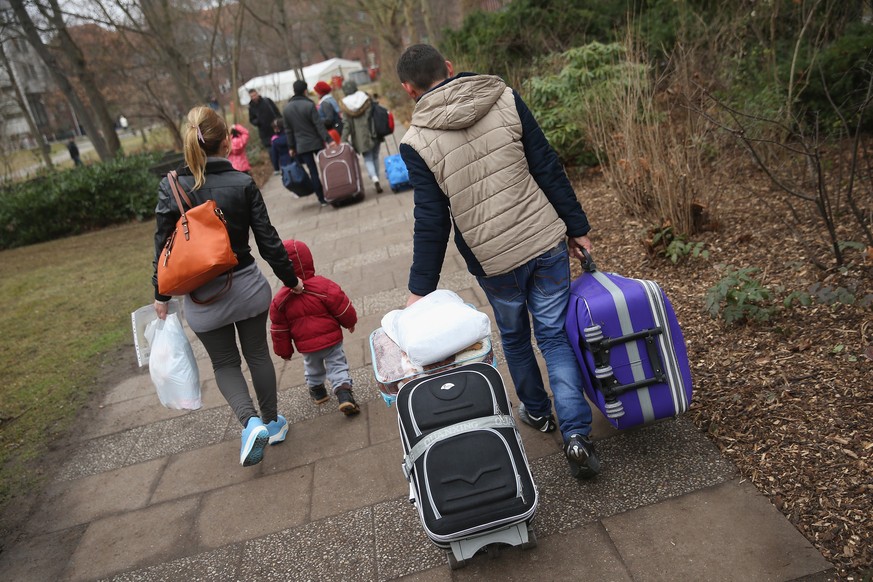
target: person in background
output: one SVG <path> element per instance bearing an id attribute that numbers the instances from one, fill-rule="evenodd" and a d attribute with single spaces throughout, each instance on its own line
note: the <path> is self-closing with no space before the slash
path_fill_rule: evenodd
<path id="1" fill-rule="evenodd" d="M 343 122 L 339 105 L 336 100 L 331 94 L 332 90 L 331 86 L 327 83 L 323 81 L 319 81 L 314 85 L 314 90 L 320 97 L 317 107 L 321 118 L 323 120 L 328 133 L 338 145 L 341 141 L 341 135 L 343 128 Z"/>
<path id="2" fill-rule="evenodd" d="M 73 162 L 75 166 L 79 166 L 84 165 L 80 157 L 80 152 L 74 138 L 70 138 L 67 144 L 67 148 Z"/>
<path id="3" fill-rule="evenodd" d="M 301 294 L 303 287 L 276 230 L 271 223 L 261 192 L 249 175 L 236 171 L 226 157 L 231 147 L 231 139 L 225 121 L 208 106 L 194 107 L 188 114 L 184 140 L 185 166 L 179 170 L 179 184 L 188 194 L 195 206 L 213 199 L 224 215 L 232 249 L 240 262 L 235 268 L 185 296 L 183 310 L 188 325 L 202 343 L 211 360 L 217 386 L 242 426 L 239 461 L 245 467 L 261 462 L 267 444 L 284 442 L 288 428 L 287 421 L 277 411 L 277 378 L 266 335 L 268 313 L 272 295 L 271 287 L 255 261 L 250 244 L 252 235 L 260 255 L 290 293 Z M 158 188 L 152 283 L 155 290 L 155 311 L 158 318 L 166 319 L 170 297 L 159 293 L 157 278 L 157 264 L 166 241 L 174 231 L 181 214 L 171 190 L 168 179 L 164 176 Z M 240 348 L 245 359 L 258 402 L 260 413 L 255 409 L 241 365 Z M 221 294 L 231 276 L 229 289 Z"/>
<path id="4" fill-rule="evenodd" d="M 249 132 L 245 127 L 239 124 L 236 124 L 231 127 L 231 146 L 228 158 L 234 168 L 239 171 L 244 173 L 251 174 L 251 166 L 247 154 L 246 149 L 249 139 Z"/>
<path id="5" fill-rule="evenodd" d="M 274 135 L 271 144 L 270 156 L 274 167 L 281 168 L 291 163 L 292 159 L 288 145 L 287 136 L 284 129 L 284 122 L 282 116 L 275 119 L 273 123 L 274 127 Z"/>
<path id="6" fill-rule="evenodd" d="M 374 185 L 377 193 L 382 193 L 382 189 L 379 178 L 379 152 L 381 144 L 375 133 L 372 120 L 372 104 L 370 96 L 364 92 L 359 90 L 355 81 L 348 80 L 343 83 L 342 89 L 345 95 L 341 101 L 340 106 L 344 115 L 345 123 L 342 134 L 342 140 L 351 144 L 355 151 L 363 156 L 366 168 L 370 178 Z"/>
<path id="7" fill-rule="evenodd" d="M 357 414 L 360 410 L 354 399 L 348 362 L 343 349 L 343 327 L 354 333 L 357 315 L 351 301 L 338 284 L 327 278 L 316 275 L 312 254 L 305 242 L 294 240 L 285 240 L 284 245 L 295 267 L 295 271 L 305 288 L 302 294 L 296 295 L 288 288 L 279 289 L 270 306 L 271 331 L 274 353 L 284 359 L 290 359 L 294 352 L 294 345 L 303 356 L 305 380 L 309 389 L 310 398 L 318 405 L 330 400 L 324 382 L 328 380 L 337 399 L 340 411 L 347 416 Z"/>
<path id="8" fill-rule="evenodd" d="M 450 233 L 454 227 L 456 245 L 491 304 L 503 343 L 504 354 L 519 400 L 519 420 L 545 433 L 556 429 L 551 403 L 531 344 L 531 325 L 544 358 L 571 475 L 577 478 L 592 478 L 600 472 L 600 464 L 590 438 L 592 411 L 582 392 L 582 374 L 564 327 L 570 284 L 569 252 L 581 259 L 583 249 L 591 250 L 588 220 L 556 154 L 520 95 L 497 76 L 453 72 L 453 66 L 431 45 L 420 44 L 409 47 L 397 62 L 397 74 L 406 93 L 416 101 L 410 126 L 399 147 L 414 189 L 413 259 L 409 279 L 409 305 L 437 288 Z"/>
<path id="9" fill-rule="evenodd" d="M 249 118 L 251 125 L 257 128 L 260 140 L 265 149 L 269 149 L 272 136 L 272 121 L 276 118 L 280 116 L 280 111 L 273 101 L 269 98 L 261 96 L 256 89 L 250 89 Z"/>
<path id="10" fill-rule="evenodd" d="M 283 117 L 289 150 L 292 157 L 295 156 L 307 168 L 316 196 L 323 207 L 327 205 L 319 175 L 318 167 L 316 161 L 316 154 L 332 140 L 326 130 L 315 105 L 306 95 L 307 89 L 307 82 L 298 79 L 292 86 L 294 94 L 283 110 Z"/>

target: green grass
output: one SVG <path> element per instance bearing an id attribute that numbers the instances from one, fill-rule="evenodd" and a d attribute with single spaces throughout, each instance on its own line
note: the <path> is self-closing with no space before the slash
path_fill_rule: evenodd
<path id="1" fill-rule="evenodd" d="M 149 221 L 117 227 L 66 239 L 0 252 L 0 404 L 0 511 L 18 494 L 26 494 L 39 484 L 33 461 L 45 453 L 50 442 L 65 433 L 88 398 L 97 388 L 99 356 L 132 342 L 130 312 L 152 300 L 151 274 L 153 222 Z"/>

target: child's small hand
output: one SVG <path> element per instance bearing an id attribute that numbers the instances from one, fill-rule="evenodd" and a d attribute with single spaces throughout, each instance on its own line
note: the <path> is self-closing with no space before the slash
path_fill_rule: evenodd
<path id="1" fill-rule="evenodd" d="M 350 333 L 354 333 L 355 329 L 355 327 L 353 324 L 352 326 L 348 328 L 348 329 Z"/>

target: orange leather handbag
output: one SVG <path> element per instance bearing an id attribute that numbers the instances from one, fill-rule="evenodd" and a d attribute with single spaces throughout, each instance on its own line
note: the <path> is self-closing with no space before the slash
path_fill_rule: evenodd
<path id="1" fill-rule="evenodd" d="M 228 280 L 218 293 L 205 300 L 191 299 L 198 303 L 211 303 L 226 293 L 232 285 L 232 270 L 239 262 L 232 250 L 224 216 L 213 199 L 194 207 L 179 183 L 177 173 L 173 171 L 167 175 L 170 187 L 181 214 L 174 231 L 167 240 L 157 266 L 158 292 L 163 295 L 186 295 L 226 272 Z M 183 200 L 191 210 L 186 210 Z"/>

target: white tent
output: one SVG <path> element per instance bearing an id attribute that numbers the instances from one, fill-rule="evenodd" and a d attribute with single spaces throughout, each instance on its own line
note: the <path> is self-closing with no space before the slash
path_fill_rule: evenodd
<path id="1" fill-rule="evenodd" d="M 252 78 L 239 89 L 240 103 L 246 106 L 249 102 L 249 89 L 256 89 L 260 94 L 277 102 L 283 102 L 289 99 L 293 94 L 292 85 L 297 78 L 293 69 Z M 325 61 L 304 67 L 302 71 L 310 91 L 318 81 L 324 81 L 329 83 L 334 76 L 346 77 L 352 72 L 362 70 L 360 61 L 333 58 Z"/>

